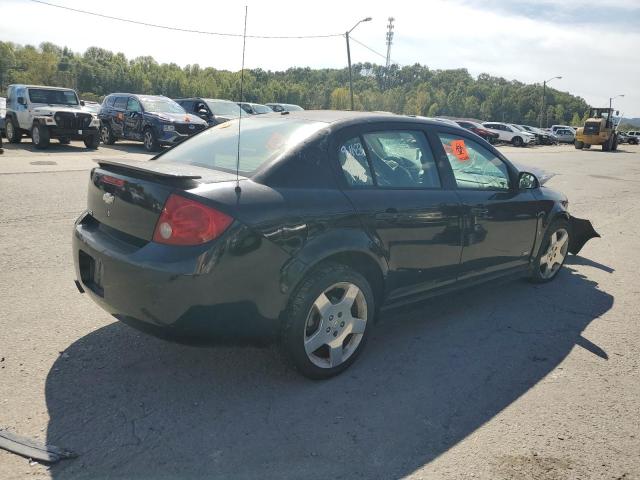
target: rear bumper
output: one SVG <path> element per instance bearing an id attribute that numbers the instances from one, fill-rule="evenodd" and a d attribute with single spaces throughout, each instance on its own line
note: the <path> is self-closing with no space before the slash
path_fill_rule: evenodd
<path id="1" fill-rule="evenodd" d="M 80 286 L 91 299 L 116 318 L 140 330 L 165 338 L 210 340 L 271 339 L 278 333 L 280 313 L 286 304 L 286 298 L 279 290 L 279 282 L 269 276 L 278 274 L 277 262 L 285 261 L 283 252 L 269 242 L 262 242 L 260 248 L 244 256 L 233 257 L 233 243 L 245 237 L 248 230 L 240 225 L 231 228 L 217 243 L 194 247 L 172 247 L 150 242 L 142 246 L 131 244 L 111 233 L 95 221 L 84 221 L 89 217 L 84 215 L 75 223 L 72 241 L 76 277 Z M 260 268 L 255 268 L 258 258 L 268 258 Z"/>

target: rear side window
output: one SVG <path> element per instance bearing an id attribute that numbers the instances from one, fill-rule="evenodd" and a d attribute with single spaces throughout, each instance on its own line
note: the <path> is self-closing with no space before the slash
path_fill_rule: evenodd
<path id="1" fill-rule="evenodd" d="M 476 142 L 467 138 L 456 135 L 440 133 L 438 136 L 444 148 L 453 171 L 458 189 L 509 190 L 509 175 L 507 165 L 491 152 Z"/>
<path id="2" fill-rule="evenodd" d="M 127 97 L 117 97 L 114 103 L 114 108 L 125 110 L 126 109 L 127 101 Z"/>
<path id="3" fill-rule="evenodd" d="M 348 140 L 341 145 L 338 154 L 341 167 L 348 184 L 351 186 L 362 186 L 373 185 L 373 177 L 364 148 L 359 137 L 355 137 Z"/>

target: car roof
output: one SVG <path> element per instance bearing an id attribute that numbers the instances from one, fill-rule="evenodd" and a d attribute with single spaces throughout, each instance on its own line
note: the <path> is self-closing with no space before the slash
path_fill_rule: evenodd
<path id="1" fill-rule="evenodd" d="M 12 84 L 8 86 L 10 87 L 23 88 L 43 88 L 53 90 L 74 91 L 76 91 L 72 88 L 62 87 L 47 86 L 43 85 L 21 84 Z"/>

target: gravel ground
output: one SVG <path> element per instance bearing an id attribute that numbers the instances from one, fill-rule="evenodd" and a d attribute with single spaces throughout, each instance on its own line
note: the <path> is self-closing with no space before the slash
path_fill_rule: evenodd
<path id="1" fill-rule="evenodd" d="M 547 479 L 640 479 L 640 434 L 639 321 L 640 147 L 623 145 L 620 152 L 576 151 L 569 146 L 502 149 L 511 159 L 559 174 L 547 184 L 568 194 L 573 214 L 591 219 L 603 238 L 590 241 L 553 283 L 535 286 L 523 281 L 487 285 L 385 315 L 358 362 L 346 374 L 326 382 L 309 382 L 284 366 L 273 349 L 226 347 L 198 348 L 167 343 L 134 331 L 116 322 L 75 289 L 70 247 L 71 224 L 85 205 L 88 173 L 95 157 L 147 158 L 139 144 L 119 144 L 90 152 L 77 142 L 38 153 L 26 139 L 21 146 L 8 146 L 0 163 L 0 428 L 77 451 L 79 457 L 48 467 L 0 450 L 1 479 L 45 478 L 62 479 L 320 478 Z"/>

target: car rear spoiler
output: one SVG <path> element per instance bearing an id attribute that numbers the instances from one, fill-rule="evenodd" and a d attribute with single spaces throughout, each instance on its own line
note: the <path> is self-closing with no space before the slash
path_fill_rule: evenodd
<path id="1" fill-rule="evenodd" d="M 146 161 L 123 160 L 125 161 L 105 159 L 96 159 L 95 161 L 102 167 L 114 167 L 121 169 L 139 172 L 149 175 L 174 179 L 191 180 L 201 179 L 203 175 L 195 174 L 191 168 L 186 168 L 182 165 L 178 164 L 161 163 Z"/>
<path id="2" fill-rule="evenodd" d="M 577 218 L 577 217 L 570 216 L 569 222 L 570 220 L 571 235 L 568 250 L 572 254 L 577 255 L 586 243 L 593 238 L 600 238 L 601 236 L 595 230 L 589 220 Z"/>

